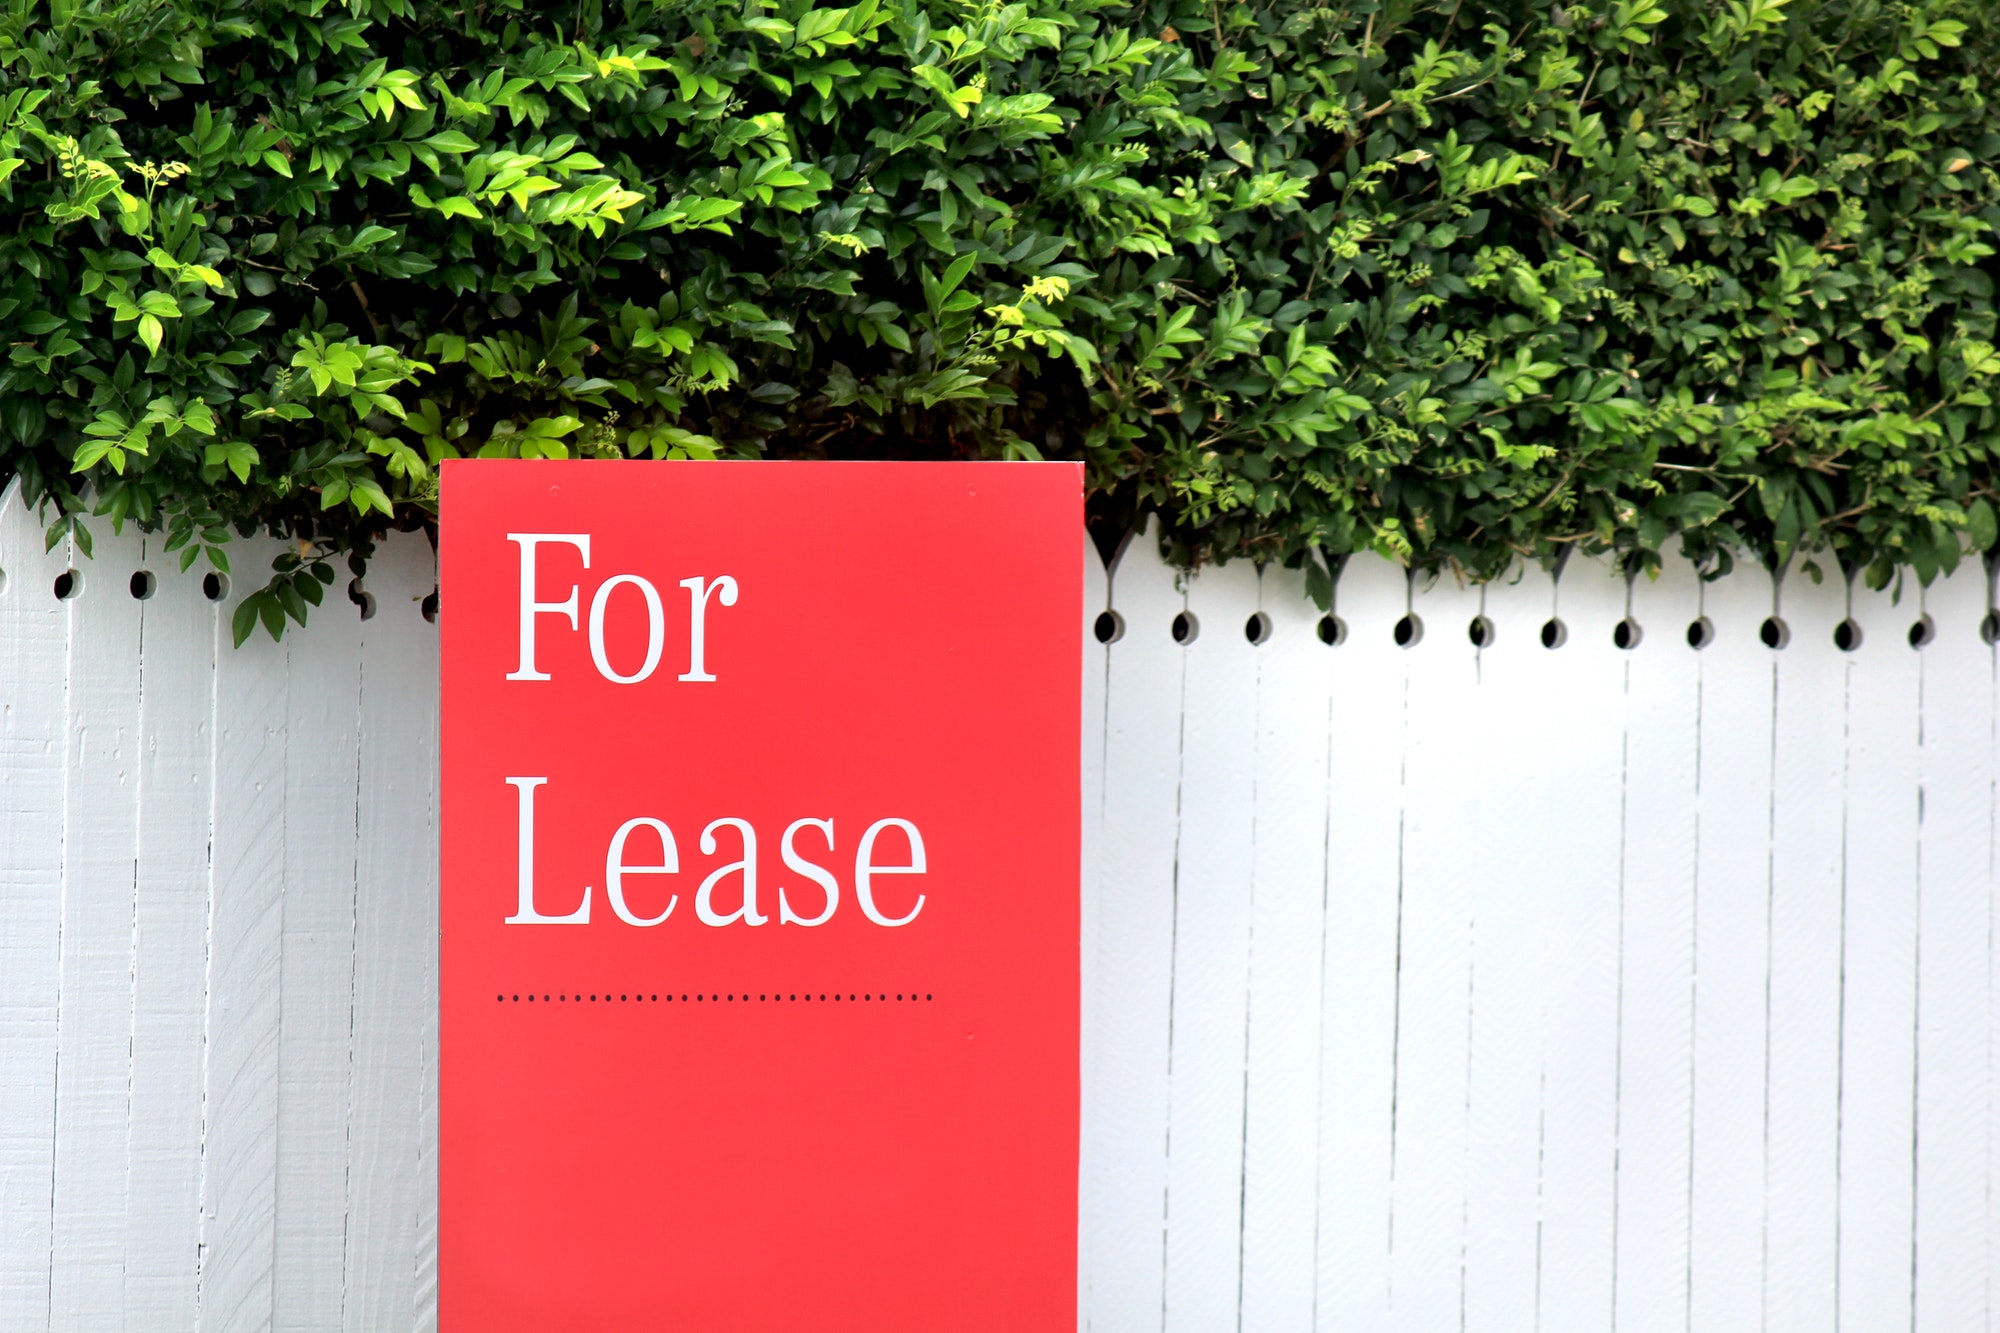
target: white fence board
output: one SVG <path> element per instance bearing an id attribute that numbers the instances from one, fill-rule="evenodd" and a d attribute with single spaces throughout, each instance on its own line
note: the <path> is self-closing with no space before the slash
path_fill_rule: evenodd
<path id="1" fill-rule="evenodd" d="M 1833 1328 L 1836 1323 L 1840 1082 L 1842 854 L 1840 824 L 1847 748 L 1845 695 L 1846 663 L 1831 638 L 1843 614 L 1842 590 L 1812 584 L 1796 569 L 1780 585 L 1779 609 L 1791 636 L 1788 646 L 1776 655 L 1768 993 L 1765 1313 L 1792 1328 Z"/>
<path id="2" fill-rule="evenodd" d="M 1393 625 L 1405 612 L 1409 587 L 1400 569 L 1370 554 L 1349 559 L 1336 589 L 1334 612 L 1346 626 L 1346 638 L 1329 656 L 1333 688 L 1328 795 L 1327 889 L 1323 949 L 1317 1172 L 1318 1200 L 1316 1329 L 1386 1328 L 1390 1295 L 1393 1129 L 1395 1086 L 1397 957 L 1404 813 L 1403 763 L 1408 657 L 1392 640 Z"/>
<path id="3" fill-rule="evenodd" d="M 338 1328 L 343 1320 L 355 941 L 361 649 L 362 621 L 343 596 L 336 591 L 304 628 L 289 631 L 283 790 L 284 899 L 280 943 L 279 1024 L 276 1191 L 272 1328 L 285 1333 Z"/>
<path id="4" fill-rule="evenodd" d="M 1548 767 L 1548 871 L 1544 887 L 1550 930 L 1543 1042 L 1542 1198 L 1538 1306 L 1541 1327 L 1576 1331 L 1609 1327 L 1613 1317 L 1618 1107 L 1621 872 L 1621 821 L 1626 763 L 1624 657 L 1612 638 L 1626 607 L 1626 581 L 1604 561 L 1574 559 L 1557 580 L 1556 611 L 1569 636 L 1546 667 L 1551 732 L 1548 747 L 1533 760 Z"/>
<path id="5" fill-rule="evenodd" d="M 1767 1025 L 1774 658 L 1759 638 L 1759 626 L 1772 610 L 1771 584 L 1761 571 L 1743 570 L 1704 587 L 1700 606 L 1715 635 L 1712 644 L 1695 654 L 1699 685 L 1700 750 L 1696 777 L 1697 839 L 1693 913 L 1695 934 L 1688 1329 L 1729 1328 L 1762 1313 L 1764 1288 Z"/>
<path id="6" fill-rule="evenodd" d="M 130 1130 L 131 1154 L 124 1277 L 127 1320 L 132 1328 L 191 1329 L 198 1322 L 203 1115 L 203 1050 L 208 971 L 208 860 L 212 808 L 213 708 L 220 611 L 203 593 L 200 575 L 179 576 L 177 555 L 160 553 L 158 537 L 148 540 L 145 564 L 156 580 L 153 596 L 141 604 L 137 905 Z"/>
<path id="7" fill-rule="evenodd" d="M 1484 588 L 1421 580 L 1370 554 L 1344 562 L 1326 643 L 1298 572 L 1236 564 L 1178 577 L 1143 533 L 1109 572 L 1087 563 L 1087 616 L 1116 611 L 1123 637 L 1085 647 L 1079 1323 L 1093 1330 L 1656 1329 L 1991 1326 L 2000 1005 L 1992 905 L 1997 758 L 1995 649 L 1979 636 L 1990 590 L 1975 563 L 1919 594 L 1853 591 L 1858 647 L 1833 645 L 1847 590 L 1791 573 L 1781 597 L 1791 643 L 1763 645 L 1772 581 L 1753 567 L 1704 583 L 1682 562 L 1631 584 L 1600 560 L 1521 571 Z M 376 614 L 364 622 L 338 582 L 306 631 L 229 646 L 234 594 L 215 604 L 147 538 L 101 533 L 79 596 L 59 603 L 51 584 L 72 559 L 10 495 L 0 512 L 0 1328 L 435 1328 L 437 629 L 419 611 L 436 575 L 421 537 L 386 542 L 367 579 Z M 278 547 L 265 541 L 233 552 L 246 589 Z M 1630 650 L 1612 640 L 1628 610 L 1644 634 Z M 1914 649 L 1905 636 L 1922 609 L 1937 637 Z M 1424 637 L 1399 647 L 1395 624 L 1413 609 Z M 147 601 L 125 583 L 142 566 L 159 575 Z M 1185 647 L 1170 630 L 1182 610 L 1201 627 Z M 1706 616 L 1714 642 L 1691 647 L 1687 622 Z M 1542 646 L 1551 613 L 1569 638 Z"/>
<path id="8" fill-rule="evenodd" d="M 1258 651 L 1254 838 L 1246 1054 L 1241 1327 L 1274 1333 L 1309 1333 L 1313 1330 L 1316 1194 L 1313 1176 L 1299 1167 L 1316 1154 L 1316 1119 L 1296 1110 L 1316 1103 L 1319 1058 L 1322 948 L 1326 879 L 1331 648 L 1317 637 L 1319 613 L 1305 597 L 1303 573 L 1271 567 L 1260 578 L 1259 607 L 1269 624 L 1269 638 Z"/>
<path id="9" fill-rule="evenodd" d="M 1478 654 L 1466 630 L 1478 609 L 1478 592 L 1448 574 L 1435 580 L 1419 580 L 1409 606 L 1422 631 L 1408 646 L 1401 861 L 1401 906 L 1396 987 L 1389 1290 L 1391 1327 L 1414 1330 L 1448 1327 L 1459 1322 L 1463 1293 L 1468 1035 L 1472 978 L 1472 892 L 1479 850 L 1474 815 L 1481 794 L 1477 785 L 1454 780 L 1468 760 L 1477 767 L 1483 728 L 1479 725 Z"/>
<path id="10" fill-rule="evenodd" d="M 381 832 L 385 844 L 401 853 L 399 884 L 413 905 L 422 1001 L 420 1100 L 419 1113 L 414 1326 L 418 1333 L 431 1333 L 437 1322 L 437 1196 L 439 1053 L 439 967 L 435 942 L 439 934 L 439 899 L 431 888 L 437 881 L 439 714 L 435 691 L 440 687 L 439 646 L 435 632 L 418 633 L 405 673 L 383 681 L 390 692 L 416 691 L 417 708 L 409 735 L 411 770 L 412 797 L 410 810 L 388 822 Z M 421 606 L 426 581 L 435 590 L 435 560 L 414 542 L 405 542 L 387 567 L 400 571 L 401 601 L 388 604 L 398 617 L 381 628 L 392 634 L 401 633 L 394 626 L 412 626 L 407 611 Z"/>
<path id="11" fill-rule="evenodd" d="M 362 652 L 359 703 L 359 804 L 355 910 L 356 968 L 353 981 L 353 1060 L 346 1204 L 344 1327 L 354 1332 L 404 1326 L 418 1307 L 419 1218 L 429 1194 L 426 1168 L 436 1158 L 409 1126 L 422 1123 L 428 1023 L 411 1024 L 412 1013 L 429 1015 L 436 968 L 435 862 L 436 658 L 434 633 L 412 634 L 418 601 L 434 584 L 428 550 L 413 542 L 388 547 L 371 566 L 365 589 L 375 599 L 373 617 L 361 623 Z"/>
<path id="12" fill-rule="evenodd" d="M 1624 655 L 1625 725 L 1621 891 L 1616 1219 L 1616 1328 L 1636 1332 L 1685 1328 L 1689 1248 L 1688 1185 L 1692 1103 L 1692 997 L 1695 978 L 1694 899 L 1700 696 L 1685 630 L 1700 615 L 1701 583 L 1689 562 L 1672 555 L 1656 579 L 1640 577 L 1631 583 L 1629 615 L 1638 635 Z"/>
<path id="13" fill-rule="evenodd" d="M 0 496 L 0 727 L 0 1238 L 0 1328 L 40 1329 L 49 1325 L 55 1161 L 55 1114 L 65 774 L 67 754 L 67 615 L 48 589 L 67 564 L 66 547 L 45 555 L 41 526 L 19 501 L 17 484 Z"/>
<path id="14" fill-rule="evenodd" d="M 1471 805 L 1478 870 L 1471 883 L 1472 939 L 1467 1114 L 1465 1328 L 1533 1328 L 1535 1319 L 1540 1208 L 1542 1061 L 1548 940 L 1543 903 L 1519 887 L 1543 881 L 1550 842 L 1545 764 L 1535 758 L 1558 742 L 1544 679 L 1549 653 L 1538 636 L 1553 607 L 1554 589 L 1546 570 L 1518 569 L 1485 588 L 1480 605 L 1495 635 L 1479 654 L 1478 705 L 1483 767 Z"/>
<path id="15" fill-rule="evenodd" d="M 1097 633 L 1099 617 L 1108 612 L 1110 601 L 1109 573 L 1086 532 L 1083 541 L 1083 661 L 1081 665 L 1082 721 L 1080 786 L 1083 810 L 1079 915 L 1080 1013 L 1079 1048 L 1080 1108 L 1099 1104 L 1097 1049 L 1099 1012 L 1091 998 L 1096 992 L 1096 972 L 1101 934 L 1100 895 L 1089 890 L 1100 882 L 1102 871 L 1101 839 L 1107 735 L 1105 710 L 1109 647 Z M 1095 1244 L 1081 1190 L 1096 1145 L 1081 1128 L 1079 1147 L 1078 1311 L 1089 1309 L 1088 1275 L 1094 1267 Z"/>
<path id="16" fill-rule="evenodd" d="M 1919 804 L 1918 774 L 1922 653 L 1909 648 L 1905 636 L 1917 609 L 1867 589 L 1857 577 L 1852 588 L 1851 620 L 1861 631 L 1859 646 L 1845 654 L 1845 792 L 1842 819 L 1842 918 L 1838 1140 L 1838 1284 L 1840 1321 L 1845 1327 L 1886 1326 L 1875 1312 L 1912 1310 L 1916 1071 L 1915 1060 Z M 1895 1326 L 1911 1327 L 1906 1315 Z"/>
<path id="17" fill-rule="evenodd" d="M 1199 628 L 1186 653 L 1180 786 L 1181 812 L 1174 879 L 1164 1324 L 1167 1333 L 1198 1333 L 1236 1326 L 1239 1310 L 1243 1195 L 1244 1093 L 1257 745 L 1257 650 L 1245 637 L 1246 608 L 1256 606 L 1257 582 L 1253 566 L 1237 562 L 1193 579 L 1186 606 Z"/>
<path id="18" fill-rule="evenodd" d="M 277 1133 L 285 855 L 285 731 L 288 709 L 288 644 L 271 642 L 259 629 L 240 647 L 219 652 L 216 665 L 216 737 L 210 895 L 210 975 L 206 1080 L 207 1094 L 203 1278 L 200 1310 L 203 1333 L 232 1333 L 269 1327 L 276 1309 L 273 1285 L 278 1147 Z M 275 545 L 256 541 L 232 554 L 245 584 L 269 563 Z"/>
<path id="19" fill-rule="evenodd" d="M 1993 1326 L 1995 1244 L 1992 1184 L 2000 1136 L 1993 1098 L 1995 989 L 1988 975 L 1995 963 L 1993 902 L 1996 759 L 2000 744 L 1995 723 L 1995 654 L 1977 635 L 1990 603 L 1985 570 L 1963 566 L 1923 598 L 1940 636 L 1919 658 L 1921 726 L 1918 772 L 1916 1066 L 1914 1070 L 1916 1131 L 1913 1255 L 1915 1327 L 1928 1333 Z"/>
<path id="20" fill-rule="evenodd" d="M 129 529 L 122 537 L 100 531 L 93 561 L 71 552 L 73 596 L 62 604 L 68 624 L 68 751 L 65 765 L 60 990 L 58 995 L 54 1223 L 51 1280 L 52 1325 L 80 1330 L 123 1321 L 127 1202 L 135 909 L 137 738 L 141 687 L 140 604 L 123 584 L 139 562 L 140 537 Z"/>
<path id="21" fill-rule="evenodd" d="M 1184 605 L 1173 574 L 1159 562 L 1151 528 L 1131 540 L 1111 576 L 1112 601 L 1124 619 L 1124 633 L 1108 654 L 1103 810 L 1096 906 L 1098 941 L 1087 1005 L 1092 1009 L 1090 1062 L 1092 1099 L 1084 1108 L 1082 1224 L 1093 1235 L 1093 1264 L 1085 1275 L 1084 1326 L 1101 1333 L 1159 1329 L 1163 1323 L 1170 1002 L 1172 982 L 1175 840 L 1152 835 L 1175 826 L 1180 813 L 1182 680 L 1187 654 L 1171 637 L 1170 625 Z"/>

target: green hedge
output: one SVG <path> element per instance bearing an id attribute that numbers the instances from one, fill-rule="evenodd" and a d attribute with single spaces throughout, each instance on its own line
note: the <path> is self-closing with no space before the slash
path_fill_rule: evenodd
<path id="1" fill-rule="evenodd" d="M 433 521 L 437 461 L 450 456 L 1083 458 L 1102 529 L 1161 510 L 1180 558 L 1307 561 L 1323 597 L 1325 559 L 1360 548 L 1489 576 L 1516 558 L 1612 548 L 1642 567 L 1667 550 L 1925 577 L 1995 543 L 1993 231 L 2000 218 L 2000 125 L 1978 86 L 2000 63 L 2000 19 L 1985 0 L 1268 0 L 863 1 L 841 9 L 802 1 L 18 0 L 0 25 L 0 464 L 85 548 L 93 522 L 163 527 L 185 559 L 226 563 L 229 534 L 268 525 L 301 545 L 238 619 L 279 632 L 385 529 Z"/>

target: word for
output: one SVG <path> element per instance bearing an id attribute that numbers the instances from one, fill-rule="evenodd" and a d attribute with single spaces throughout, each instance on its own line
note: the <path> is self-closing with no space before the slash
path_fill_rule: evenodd
<path id="1" fill-rule="evenodd" d="M 698 837 L 704 855 L 719 854 L 718 830 L 728 830 L 740 841 L 741 857 L 717 867 L 704 878 L 695 894 L 695 917 L 705 926 L 764 926 L 770 919 L 759 907 L 758 836 L 750 821 L 726 816 L 709 822 Z M 604 866 L 605 895 L 616 918 L 633 927 L 655 927 L 669 920 L 678 904 L 678 893 L 670 896 L 664 909 L 650 917 L 635 912 L 627 898 L 627 877 L 675 875 L 680 869 L 678 846 L 669 824 L 653 817 L 635 817 L 620 825 L 609 841 Z M 887 818 L 870 823 L 856 847 L 852 879 L 854 896 L 865 918 L 881 927 L 903 927 L 916 920 L 927 899 L 920 892 L 905 916 L 889 916 L 876 901 L 876 877 L 927 874 L 926 850 L 918 827 L 906 819 Z M 534 879 L 534 792 L 548 783 L 547 777 L 505 777 L 518 793 L 518 892 L 516 913 L 504 919 L 507 924 L 581 925 L 590 923 L 595 885 L 585 885 L 579 906 L 561 915 L 546 914 L 537 909 Z M 817 913 L 807 917 L 795 909 L 783 885 L 776 889 L 777 920 L 782 924 L 816 927 L 830 922 L 841 904 L 841 888 L 834 872 L 805 857 L 795 843 L 802 830 L 812 830 L 823 839 L 829 854 L 836 849 L 833 819 L 801 818 L 787 825 L 780 838 L 780 856 L 786 868 L 814 884 L 823 900 Z M 902 865 L 875 862 L 877 838 L 890 829 L 903 834 L 910 855 Z M 715 891 L 733 876 L 740 878 L 741 895 L 732 911 L 717 909 Z M 627 845 L 642 830 L 658 841 L 658 859 L 642 863 L 627 860 L 644 849 Z"/>
<path id="2" fill-rule="evenodd" d="M 642 576 L 625 572 L 601 581 L 591 598 L 588 617 L 588 640 L 593 663 L 602 678 L 617 684 L 635 684 L 647 680 L 657 668 L 664 651 L 666 627 L 662 597 L 653 583 Z M 518 667 L 505 678 L 511 681 L 548 681 L 552 677 L 536 669 L 536 628 L 538 616 L 565 616 L 572 632 L 579 630 L 579 588 L 573 582 L 563 601 L 541 601 L 537 589 L 538 548 L 546 543 L 575 547 L 584 569 L 590 568 L 590 534 L 510 533 L 506 537 L 520 547 L 520 606 Z M 623 586 L 633 588 L 642 599 L 648 619 L 647 654 L 634 672 L 619 673 L 606 654 L 604 628 L 612 593 Z M 725 575 L 713 579 L 687 578 L 678 582 L 690 598 L 689 669 L 677 677 L 681 682 L 713 682 L 717 678 L 705 669 L 706 619 L 711 598 L 728 607 L 736 605 L 739 591 L 735 578 Z"/>

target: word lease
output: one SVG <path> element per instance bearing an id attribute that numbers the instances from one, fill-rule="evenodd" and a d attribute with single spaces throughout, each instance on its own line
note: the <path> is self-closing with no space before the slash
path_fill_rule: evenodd
<path id="1" fill-rule="evenodd" d="M 732 834 L 741 856 L 712 868 L 696 890 L 694 908 L 699 923 L 713 927 L 766 925 L 770 918 L 759 906 L 758 834 L 749 820 L 723 816 L 702 828 L 698 845 L 704 855 L 720 853 L 719 830 Z M 655 927 L 669 920 L 680 900 L 671 893 L 656 915 L 637 912 L 628 898 L 628 878 L 676 875 L 681 871 L 677 839 L 666 821 L 644 816 L 625 820 L 610 838 L 604 862 L 605 895 L 616 918 L 632 927 Z M 881 876 L 913 876 L 928 873 L 925 846 L 917 826 L 902 818 L 883 818 L 869 824 L 856 846 L 851 883 L 855 900 L 864 916 L 878 927 L 903 927 L 915 921 L 927 900 L 920 892 L 904 914 L 892 917 L 878 902 L 874 880 Z M 817 911 L 807 916 L 796 909 L 783 884 L 775 889 L 779 923 L 817 928 L 832 920 L 841 903 L 841 883 L 826 866 L 806 858 L 796 843 L 803 829 L 824 841 L 828 854 L 836 850 L 833 819 L 800 818 L 787 825 L 780 837 L 780 855 L 785 868 L 815 885 Z M 507 777 L 504 781 L 518 792 L 518 895 L 516 912 L 504 920 L 511 925 L 589 925 L 595 885 L 584 885 L 579 905 L 567 913 L 545 914 L 537 909 L 534 869 L 536 789 L 547 785 L 547 777 Z M 900 864 L 875 861 L 880 835 L 892 830 L 907 841 L 908 857 Z M 718 909 L 714 895 L 732 876 L 741 879 L 733 910 Z M 642 843 L 658 845 L 657 856 L 647 863 L 626 859 L 642 852 L 633 835 L 644 832 Z"/>

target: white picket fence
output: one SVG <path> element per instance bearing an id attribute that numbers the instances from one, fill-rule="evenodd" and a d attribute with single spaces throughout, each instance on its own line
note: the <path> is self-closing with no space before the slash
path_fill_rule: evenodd
<path id="1" fill-rule="evenodd" d="M 1329 645 L 1295 575 L 1233 565 L 1181 580 L 1138 538 L 1109 575 L 1087 556 L 1089 615 L 1114 610 L 1122 635 L 1086 653 L 1082 1324 L 1092 1330 L 1986 1329 L 1991 1322 L 2000 1126 L 1992 892 L 1997 745 L 1995 652 L 1980 634 L 1991 590 L 1977 565 L 1904 598 L 1746 571 L 1705 586 L 1683 564 L 1633 586 L 1586 560 L 1483 588 L 1418 583 L 1373 557 L 1351 561 L 1338 584 L 1339 644 Z M 418 611 L 434 566 L 421 539 L 391 542 L 368 577 L 372 619 L 335 594 L 302 634 L 229 648 L 227 610 L 141 537 L 100 535 L 94 561 L 43 551 L 40 528 L 10 497 L 0 521 L 0 1329 L 425 1329 L 434 1326 L 436 629 Z M 1782 650 L 1759 641 L 1774 612 L 1790 634 Z M 151 598 L 132 595 L 138 570 L 160 572 Z"/>

